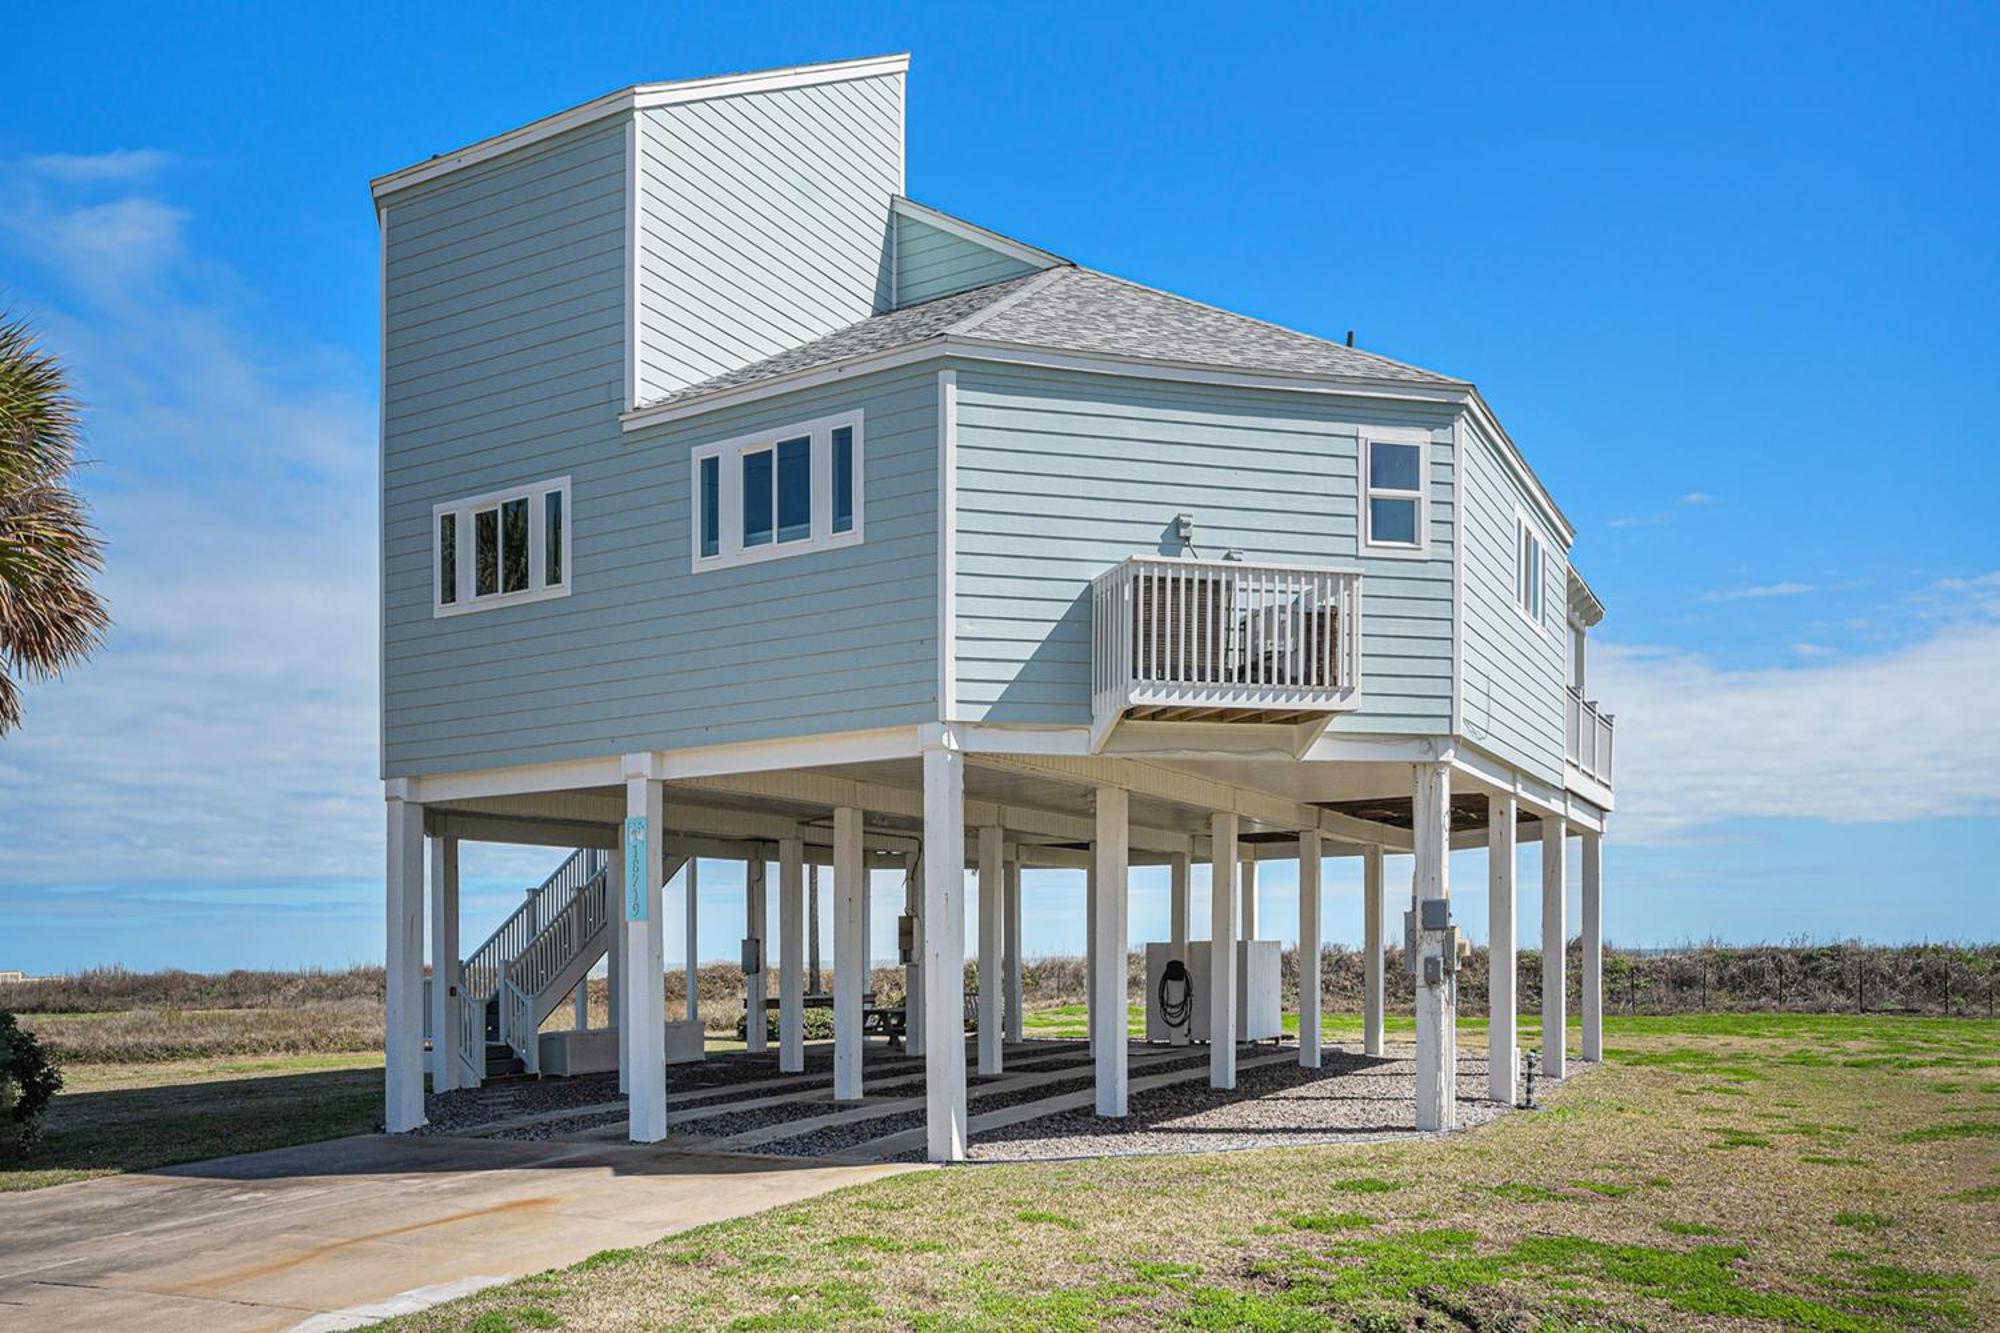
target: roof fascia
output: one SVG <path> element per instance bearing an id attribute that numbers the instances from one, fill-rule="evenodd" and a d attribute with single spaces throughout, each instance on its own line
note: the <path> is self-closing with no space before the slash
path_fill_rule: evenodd
<path id="1" fill-rule="evenodd" d="M 763 93 L 906 72 L 909 64 L 908 52 L 853 60 L 661 83 L 638 84 L 607 94 L 508 131 L 375 178 L 369 185 L 375 199 L 415 186 L 620 113 L 754 93 Z"/>
<path id="2" fill-rule="evenodd" d="M 959 238 L 985 247 L 1035 267 L 1074 266 L 1074 262 L 1064 257 L 1016 240 L 973 223 L 899 195 L 892 200 L 892 209 L 899 214 L 918 220 Z"/>

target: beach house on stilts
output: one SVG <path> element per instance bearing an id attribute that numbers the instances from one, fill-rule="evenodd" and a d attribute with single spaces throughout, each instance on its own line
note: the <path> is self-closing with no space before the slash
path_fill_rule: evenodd
<path id="1" fill-rule="evenodd" d="M 922 1057 L 927 1155 L 948 1162 L 967 1151 L 967 1071 L 996 1072 L 1019 1035 L 1020 867 L 1070 867 L 1088 904 L 1096 1112 L 1127 1113 L 1127 883 L 1133 866 L 1171 866 L 1173 928 L 1159 958 L 1187 967 L 1214 1087 L 1234 1087 L 1240 1038 L 1259 1028 L 1238 969 L 1258 969 L 1255 866 L 1296 859 L 1300 883 L 1300 1062 L 1319 1062 L 1319 878 L 1324 857 L 1359 857 L 1365 871 L 1369 1048 L 1381 1049 L 1384 948 L 1404 945 L 1417 988 L 1417 1126 L 1453 1126 L 1459 921 L 1485 910 L 1493 947 L 1491 1096 L 1515 1100 L 1514 869 L 1517 838 L 1542 841 L 1545 1074 L 1563 1073 L 1565 839 L 1581 839 L 1582 1057 L 1600 1058 L 1601 843 L 1612 802 L 1612 721 L 1588 695 L 1585 645 L 1603 609 L 1569 561 L 1574 529 L 1473 383 L 1136 284 L 916 201 L 905 178 L 904 55 L 630 87 L 376 179 L 383 306 L 381 456 L 382 767 L 387 806 L 387 1128 L 424 1123 L 427 1028 L 438 1090 L 476 1083 L 497 1062 L 542 1073 L 617 1066 L 639 1143 L 667 1134 L 670 1061 L 701 1058 L 700 1034 L 662 998 L 668 890 L 699 857 L 748 864 L 752 1048 L 775 1002 L 779 1072 L 804 1068 L 806 880 L 817 873 L 832 917 L 833 1099 L 863 1096 L 867 878 L 886 869 L 908 877 L 910 1047 Z M 468 840 L 570 849 L 564 865 L 477 949 L 460 947 L 457 848 Z M 540 1030 L 602 961 L 612 977 L 614 1028 L 560 1036 Z M 1483 910 L 1447 883 L 1450 850 L 1486 846 L 1492 871 Z M 980 978 L 968 1042 L 963 949 L 976 900 Z M 1190 869 L 1214 867 L 1207 931 L 1188 920 Z M 776 877 L 776 937 L 761 917 Z"/>

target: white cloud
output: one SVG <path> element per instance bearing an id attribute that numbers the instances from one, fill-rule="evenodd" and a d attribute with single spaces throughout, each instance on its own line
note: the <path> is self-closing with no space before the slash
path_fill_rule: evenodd
<path id="1" fill-rule="evenodd" d="M 64 153 L 34 156 L 25 159 L 24 166 L 31 173 L 53 180 L 71 183 L 130 183 L 153 177 L 176 161 L 175 155 L 159 149 L 121 149 L 93 154 Z"/>
<path id="2" fill-rule="evenodd" d="M 1714 502 L 1714 497 L 1710 494 L 1703 492 L 1697 491 L 1685 494 L 1680 497 L 1679 503 L 1683 505 L 1706 505 Z"/>
<path id="3" fill-rule="evenodd" d="M 1928 638 L 1880 655 L 1785 668 L 1730 670 L 1692 653 L 1665 648 L 1603 647 L 1595 657 L 1595 680 L 1606 706 L 1617 714 L 1618 836 L 1645 842 L 1669 842 L 1703 826 L 1737 818 L 1798 817 L 1853 824 L 2000 814 L 1991 769 L 2000 751 L 2000 695 L 1990 687 L 2000 659 L 2000 624 L 1968 621 L 1944 627 Z"/>
<path id="4" fill-rule="evenodd" d="M 1802 595 L 1818 591 L 1817 585 L 1793 581 L 1731 589 L 1714 590 L 1704 594 L 1700 600 L 1710 603 L 1788 597 Z"/>
<path id="5" fill-rule="evenodd" d="M 1662 526 L 1672 522 L 1675 516 L 1675 510 L 1667 509 L 1641 516 L 1621 516 L 1609 520 L 1608 526 L 1615 529 Z M 1699 506 L 1714 503 L 1714 496 L 1708 493 L 1697 491 L 1681 495 L 1675 503 L 1680 506 Z"/>

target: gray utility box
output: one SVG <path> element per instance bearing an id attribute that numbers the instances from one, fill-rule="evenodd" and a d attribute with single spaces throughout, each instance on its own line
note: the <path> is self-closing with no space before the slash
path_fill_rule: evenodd
<path id="1" fill-rule="evenodd" d="M 1275 940 L 1245 940 L 1237 942 L 1237 1034 L 1239 1041 L 1271 1040 L 1282 1036 L 1281 983 L 1281 944 Z M 1154 1042 L 1172 1041 L 1177 1030 L 1167 1025 L 1161 1002 L 1160 982 L 1168 961 L 1174 953 L 1171 943 L 1155 941 L 1146 946 L 1146 1040 Z M 1185 960 L 1192 987 L 1189 1037 L 1204 1043 L 1210 1038 L 1209 941 L 1189 941 Z"/>

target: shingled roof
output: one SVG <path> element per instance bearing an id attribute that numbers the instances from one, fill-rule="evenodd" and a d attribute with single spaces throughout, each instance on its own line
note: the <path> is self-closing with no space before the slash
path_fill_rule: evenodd
<path id="1" fill-rule="evenodd" d="M 875 316 L 768 358 L 697 383 L 641 405 L 649 409 L 689 401 L 857 358 L 957 337 L 1070 352 L 1241 370 L 1455 385 L 1458 380 L 1370 353 L 1139 285 L 1097 271 L 1065 264 Z"/>

